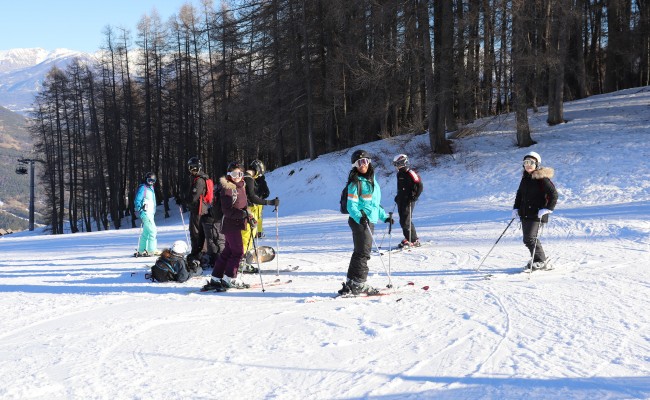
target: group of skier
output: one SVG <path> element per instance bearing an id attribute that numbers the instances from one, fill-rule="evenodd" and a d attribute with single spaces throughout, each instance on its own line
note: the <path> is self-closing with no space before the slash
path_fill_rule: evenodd
<path id="1" fill-rule="evenodd" d="M 348 269 L 346 281 L 338 292 L 342 295 L 376 294 L 380 291 L 366 283 L 368 272 L 367 262 L 370 258 L 373 241 L 374 226 L 379 221 L 393 224 L 391 213 L 387 214 L 381 205 L 381 189 L 375 178 L 374 170 L 370 156 L 365 150 L 356 150 L 351 157 L 352 168 L 349 174 L 347 209 L 349 215 L 348 224 L 351 228 L 354 246 Z M 524 156 L 522 177 L 517 191 L 512 213 L 513 219 L 520 218 L 523 232 L 523 241 L 531 255 L 531 259 L 523 269 L 531 271 L 547 269 L 549 264 L 538 236 L 543 224 L 548 222 L 548 215 L 553 212 L 558 198 L 557 192 L 551 180 L 554 174 L 553 168 L 542 167 L 540 154 L 531 152 Z M 397 170 L 397 193 L 395 200 L 400 219 L 400 224 L 405 238 L 400 242 L 400 247 L 421 246 L 412 219 L 413 209 L 423 189 L 421 180 L 417 172 L 410 168 L 408 158 L 405 154 L 399 154 L 392 161 Z"/>
<path id="2" fill-rule="evenodd" d="M 279 206 L 279 198 L 266 200 L 270 193 L 264 178 L 265 166 L 260 160 L 253 160 L 246 171 L 238 162 L 229 163 L 226 175 L 221 177 L 214 187 L 214 199 L 206 195 L 212 183 L 196 156 L 188 160 L 188 169 L 192 177 L 191 190 L 184 202 L 190 211 L 189 231 L 191 238 L 191 249 L 187 258 L 188 263 L 205 268 L 212 266 L 212 276 L 203 290 L 223 290 L 246 287 L 238 276 L 238 272 L 258 272 L 254 267 L 245 263 L 244 254 L 252 248 L 254 238 L 264 236 L 261 227 L 263 205 Z M 353 252 L 349 263 L 346 280 L 339 291 L 341 295 L 377 294 L 378 290 L 367 284 L 368 262 L 372 250 L 374 227 L 380 221 L 393 224 L 392 212 L 388 214 L 381 205 L 381 188 L 375 177 L 374 167 L 369 153 L 364 150 L 356 150 L 351 157 L 352 167 L 348 175 L 346 208 L 353 241 Z M 551 179 L 555 170 L 541 165 L 541 156 L 533 151 L 524 156 L 522 177 L 516 194 L 512 217 L 522 220 L 523 240 L 531 255 L 531 259 L 524 268 L 531 270 L 547 269 L 548 261 L 539 238 L 540 231 L 555 207 L 558 195 Z M 397 172 L 397 193 L 395 197 L 403 238 L 397 247 L 404 248 L 421 246 L 412 218 L 415 206 L 423 190 L 423 183 L 417 172 L 411 168 L 407 154 L 399 154 L 392 160 Z M 142 231 L 137 255 L 157 255 L 155 224 L 152 219 L 155 212 L 155 195 L 153 189 L 156 179 L 155 174 L 148 173 L 143 184 L 137 190 L 135 205 L 142 220 Z"/>

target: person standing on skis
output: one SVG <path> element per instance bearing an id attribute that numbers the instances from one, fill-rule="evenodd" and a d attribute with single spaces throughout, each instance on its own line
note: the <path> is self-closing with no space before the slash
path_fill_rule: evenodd
<path id="1" fill-rule="evenodd" d="M 245 175 L 245 179 L 247 183 L 247 194 L 249 198 L 249 207 L 252 211 L 258 223 L 257 226 L 257 238 L 264 238 L 263 225 L 263 220 L 262 206 L 265 205 L 279 205 L 279 199 L 277 198 L 267 201 L 263 205 L 255 201 L 251 202 L 251 195 L 249 191 L 249 182 L 247 178 L 249 176 L 253 178 L 255 196 L 261 200 L 265 200 L 270 196 L 270 191 L 265 179 L 264 173 L 266 172 L 264 163 L 260 159 L 255 159 L 250 163 Z"/>
<path id="2" fill-rule="evenodd" d="M 225 238 L 225 247 L 214 264 L 211 280 L 203 287 L 202 291 L 214 290 L 221 291 L 233 288 L 243 288 L 247 286 L 238 278 L 238 269 L 244 253 L 244 246 L 241 233 L 249 225 L 254 226 L 256 222 L 252 214 L 248 212 L 243 168 L 236 162 L 231 162 L 228 167 L 227 176 L 220 178 L 219 200 L 222 212 L 222 232 Z"/>
<path id="3" fill-rule="evenodd" d="M 268 201 L 263 199 L 269 195 L 269 191 L 264 180 L 265 194 L 257 183 L 259 176 L 263 177 L 264 169 L 263 163 L 259 160 L 254 160 L 244 175 L 244 179 L 248 204 L 248 208 L 258 224 L 255 229 L 248 229 L 242 230 L 242 239 L 244 246 L 244 254 L 253 249 L 253 241 L 260 229 L 262 214 L 262 206 L 269 205 L 279 206 L 279 197 Z M 243 259 L 241 272 L 246 273 L 257 273 L 258 269 L 252 265 L 245 263 Z"/>
<path id="4" fill-rule="evenodd" d="M 156 176 L 152 171 L 145 175 L 144 182 L 137 188 L 134 203 L 134 207 L 142 222 L 142 231 L 139 240 L 138 248 L 135 256 L 139 256 L 148 257 L 158 255 L 157 244 L 157 228 L 155 224 L 154 218 L 156 210 L 156 195 L 153 187 L 157 180 Z"/>
<path id="5" fill-rule="evenodd" d="M 378 220 L 388 223 L 393 223 L 380 204 L 381 200 L 381 192 L 380 185 L 376 180 L 370 156 L 365 150 L 356 150 L 351 157 L 352 168 L 349 173 L 347 190 L 348 194 L 347 209 L 349 215 L 348 224 L 352 231 L 354 247 L 347 274 L 347 279 L 339 293 L 342 295 L 350 293 L 356 295 L 361 293 L 375 294 L 379 291 L 365 282 L 369 271 L 367 264 L 370 257 L 374 227 Z"/>
<path id="6" fill-rule="evenodd" d="M 512 218 L 520 218 L 523 232 L 523 242 L 530 251 L 531 259 L 524 268 L 526 270 L 532 268 L 534 270 L 547 268 L 547 258 L 538 236 L 542 224 L 547 223 L 549 216 L 556 206 L 558 195 L 556 188 L 550 179 L 554 176 L 554 169 L 541 166 L 541 156 L 535 152 L 530 152 L 524 156 L 522 177 L 518 188 L 512 213 Z"/>
<path id="7" fill-rule="evenodd" d="M 416 232 L 415 227 L 412 222 L 412 215 L 416 203 L 423 190 L 423 185 L 420 177 L 417 172 L 409 167 L 409 161 L 406 154 L 399 154 L 393 158 L 393 164 L 397 170 L 397 194 L 395 197 L 395 202 L 397 206 L 401 228 L 403 232 L 404 238 L 398 246 L 401 248 L 410 247 L 420 247 L 420 242 Z"/>
<path id="8" fill-rule="evenodd" d="M 186 205 L 190 212 L 190 217 L 188 223 L 188 227 L 190 235 L 191 248 L 190 253 L 187 258 L 190 265 L 195 261 L 200 263 L 205 241 L 205 234 L 202 222 L 202 217 L 208 213 L 210 205 L 204 201 L 207 186 L 205 181 L 210 177 L 202 171 L 202 163 L 198 157 L 192 157 L 187 162 L 188 168 L 192 181 L 189 192 L 185 200 Z"/>

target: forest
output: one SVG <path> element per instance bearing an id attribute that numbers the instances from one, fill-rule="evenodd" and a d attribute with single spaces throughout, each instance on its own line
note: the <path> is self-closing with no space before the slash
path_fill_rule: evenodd
<path id="1" fill-rule="evenodd" d="M 137 226 L 132 201 L 135 190 L 148 171 L 158 174 L 157 197 L 168 213 L 171 197 L 183 197 L 190 184 L 186 163 L 190 157 L 198 155 L 210 176 L 219 177 L 229 162 L 262 159 L 269 169 L 382 138 L 413 133 L 429 132 L 431 156 L 454 153 L 448 134 L 479 118 L 513 112 L 517 115 L 516 144 L 524 148 L 535 143 L 528 125 L 528 111 L 548 105 L 548 125 L 564 123 L 563 102 L 632 87 L 650 85 L 650 0 L 282 0 L 232 1 L 226 5 L 204 0 L 200 8 L 185 4 L 166 22 L 154 11 L 142 17 L 136 28 L 106 26 L 96 62 L 74 62 L 64 70 L 52 69 L 35 101 L 30 127 L 38 154 L 45 163 L 40 186 L 48 198 L 43 213 L 53 234 L 120 228 L 123 218 L 130 216 L 131 227 Z"/>

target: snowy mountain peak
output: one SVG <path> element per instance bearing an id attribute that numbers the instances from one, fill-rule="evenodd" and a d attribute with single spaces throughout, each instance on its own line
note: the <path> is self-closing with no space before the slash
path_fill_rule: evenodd
<path id="1" fill-rule="evenodd" d="M 0 51 L 0 105 L 16 112 L 23 113 L 28 112 L 31 107 L 34 97 L 40 89 L 45 76 L 53 66 L 64 68 L 73 60 L 77 58 L 87 60 L 92 59 L 92 55 L 83 52 L 61 48 L 53 50 L 47 50 L 40 48 L 21 48 Z"/>

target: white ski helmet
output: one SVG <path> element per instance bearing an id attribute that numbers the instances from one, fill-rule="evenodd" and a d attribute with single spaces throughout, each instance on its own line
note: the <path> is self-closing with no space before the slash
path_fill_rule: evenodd
<path id="1" fill-rule="evenodd" d="M 541 165 L 541 157 L 537 152 L 531 151 L 524 156 L 524 159 L 529 158 L 534 158 L 537 162 L 538 166 Z"/>
<path id="2" fill-rule="evenodd" d="M 393 165 L 398 168 L 400 168 L 408 166 L 409 164 L 408 156 L 405 154 L 399 154 L 393 158 Z"/>
<path id="3" fill-rule="evenodd" d="M 188 249 L 187 243 L 186 242 L 181 240 L 177 240 L 172 244 L 171 251 L 176 254 L 179 255 L 183 255 L 187 253 Z"/>

